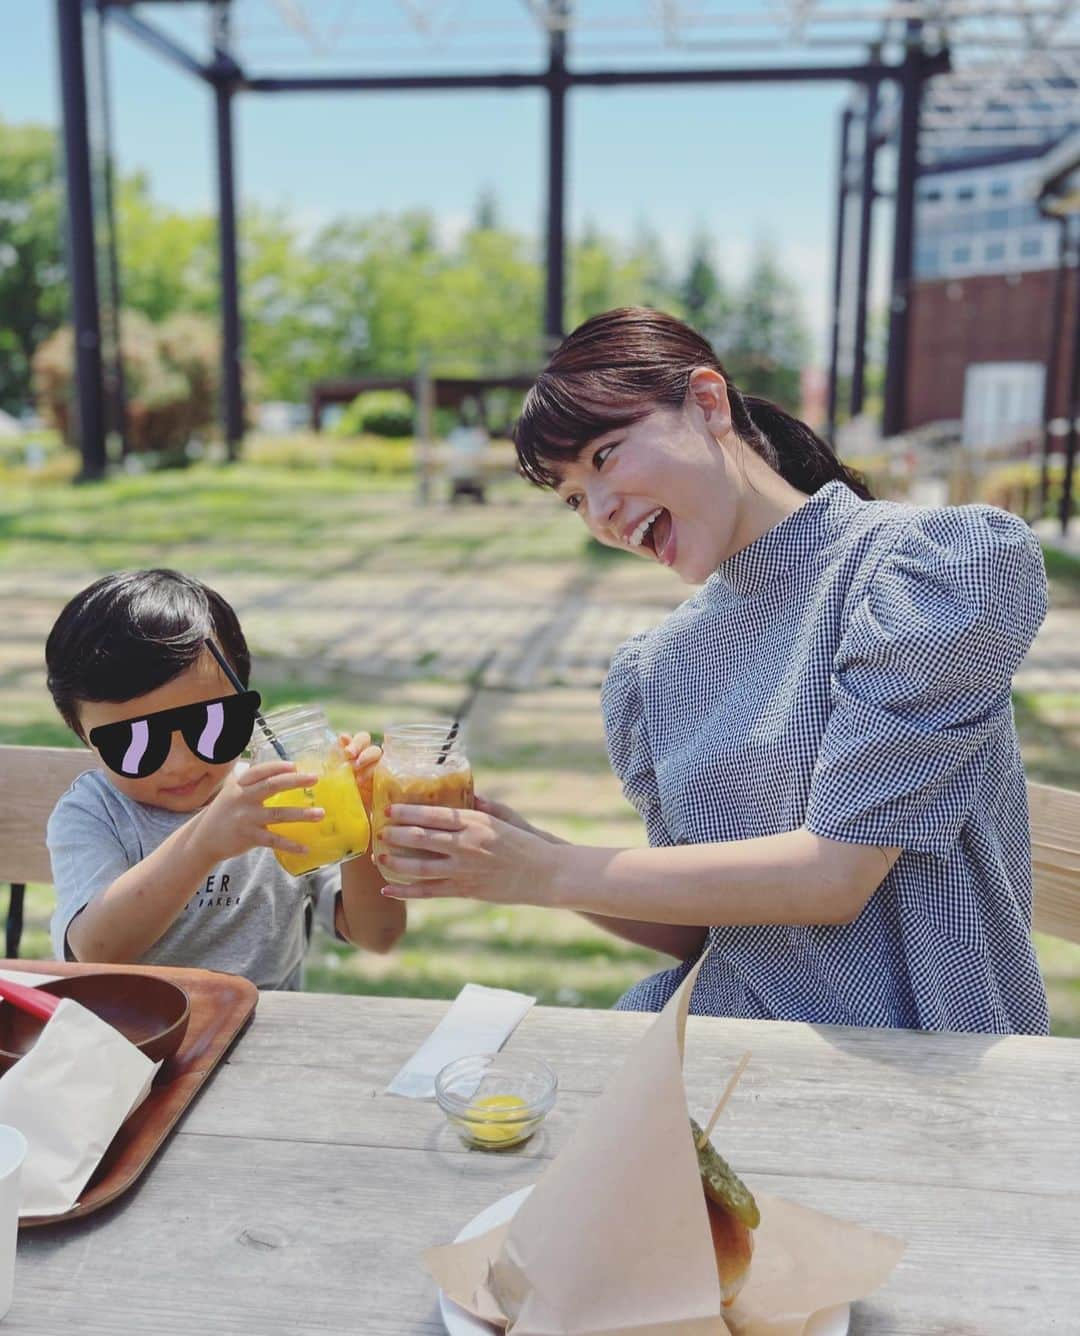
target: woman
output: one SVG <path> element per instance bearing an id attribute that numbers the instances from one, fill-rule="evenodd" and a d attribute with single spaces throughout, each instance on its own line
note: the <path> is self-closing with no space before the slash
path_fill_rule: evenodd
<path id="1" fill-rule="evenodd" d="M 1011 708 L 1010 682 L 1046 611 L 1046 580 L 1039 545 L 1022 521 L 991 507 L 923 509 L 870 499 L 864 486 L 806 426 L 765 401 L 738 392 L 704 340 L 672 317 L 637 308 L 594 317 L 564 341 L 526 399 L 516 438 L 522 470 L 533 482 L 553 488 L 599 541 L 665 564 L 701 588 L 656 628 L 631 639 L 615 654 L 602 696 L 610 760 L 647 827 L 650 849 L 616 850 L 572 846 L 537 831 L 508 809 L 484 803 L 474 812 L 395 806 L 383 871 L 421 879 L 383 892 L 404 897 L 445 895 L 573 908 L 632 941 L 663 949 L 684 963 L 631 988 L 619 1006 L 654 1011 L 665 1003 L 707 943 L 711 948 L 695 987 L 691 1010 L 706 1014 L 938 1029 L 1041 1033 L 1049 1028 L 1045 995 L 1030 937 L 1031 883 L 1025 783 Z"/>

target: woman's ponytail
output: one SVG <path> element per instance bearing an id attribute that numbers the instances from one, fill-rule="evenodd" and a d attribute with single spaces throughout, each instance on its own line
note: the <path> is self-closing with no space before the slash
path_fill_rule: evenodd
<path id="1" fill-rule="evenodd" d="M 793 486 L 804 493 L 812 494 L 832 480 L 842 480 L 855 494 L 864 499 L 874 499 L 862 476 L 841 462 L 827 443 L 805 423 L 791 415 L 769 400 L 743 393 L 730 383 L 728 387 L 734 431 Z"/>

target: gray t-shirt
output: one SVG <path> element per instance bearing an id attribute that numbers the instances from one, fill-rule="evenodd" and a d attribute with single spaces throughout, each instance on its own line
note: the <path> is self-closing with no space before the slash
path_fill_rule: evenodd
<path id="1" fill-rule="evenodd" d="M 336 867 L 294 878 L 281 867 L 271 848 L 259 847 L 224 861 L 197 888 L 172 925 L 137 963 L 198 967 L 242 975 L 264 989 L 298 989 L 313 910 L 333 932 L 333 913 L 341 878 Z M 51 924 L 51 937 L 56 959 L 71 959 L 66 937 L 70 923 L 93 897 L 150 854 L 192 816 L 142 804 L 120 793 L 102 771 L 92 770 L 80 775 L 55 806 L 47 825 L 47 837 L 57 901 Z"/>

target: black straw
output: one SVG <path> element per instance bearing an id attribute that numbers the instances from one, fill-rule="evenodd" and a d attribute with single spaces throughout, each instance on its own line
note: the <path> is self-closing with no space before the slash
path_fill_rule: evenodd
<path id="1" fill-rule="evenodd" d="M 453 721 L 436 762 L 439 766 L 444 763 L 454 743 L 462 723 L 470 711 L 483 685 L 484 674 L 496 656 L 496 651 L 492 650 L 478 665 L 471 676 L 471 685 L 469 693 L 459 709 Z"/>
<path id="2" fill-rule="evenodd" d="M 214 657 L 220 667 L 238 694 L 243 694 L 246 689 L 222 653 L 211 638 L 206 638 L 204 642 Z M 255 718 L 266 737 L 282 760 L 289 760 L 285 749 L 260 712 L 256 711 Z"/>

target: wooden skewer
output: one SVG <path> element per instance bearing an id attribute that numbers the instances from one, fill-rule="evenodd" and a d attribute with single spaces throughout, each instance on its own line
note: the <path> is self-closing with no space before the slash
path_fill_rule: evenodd
<path id="1" fill-rule="evenodd" d="M 752 1056 L 751 1051 L 747 1049 L 742 1055 L 736 1068 L 729 1080 L 706 1126 L 696 1144 L 699 1149 L 705 1145 L 719 1116 L 731 1096 Z"/>

